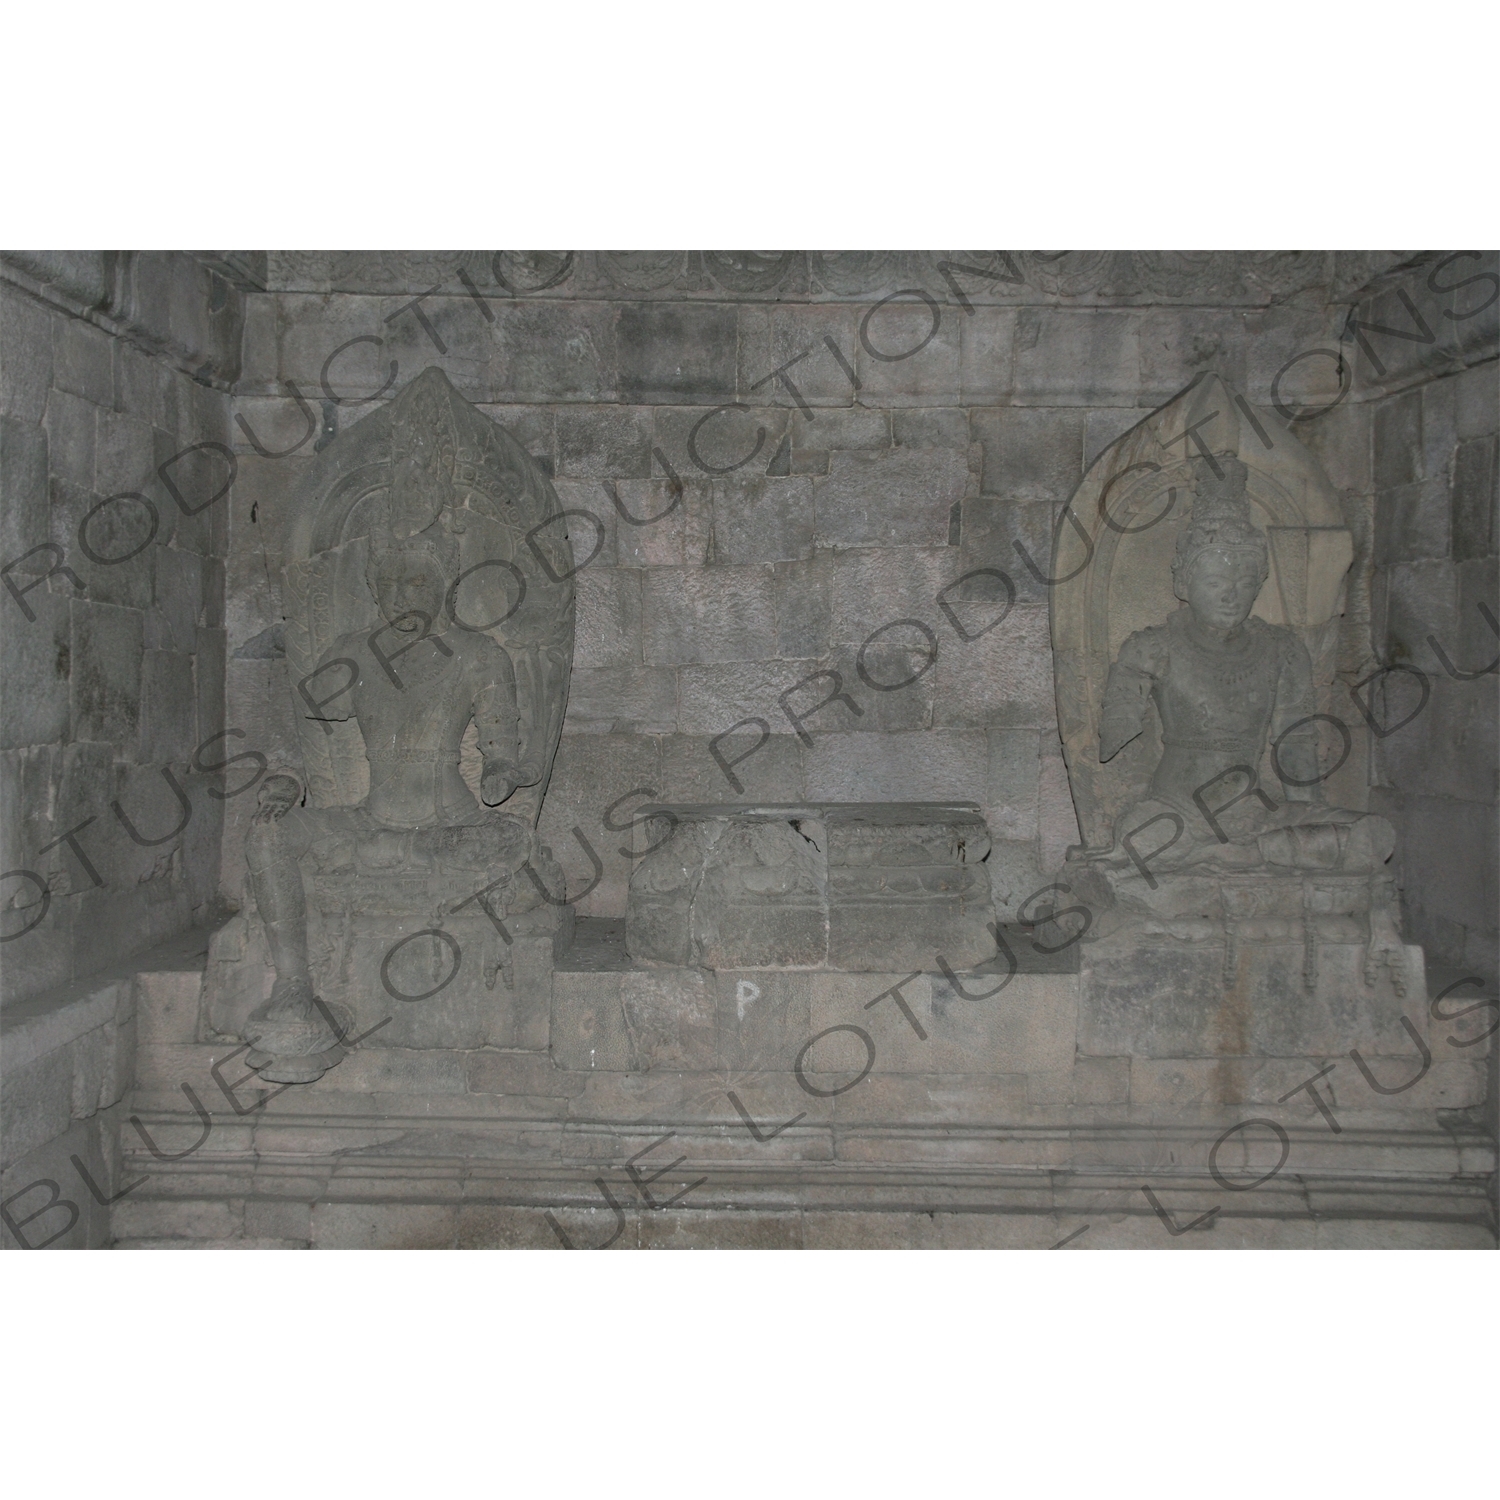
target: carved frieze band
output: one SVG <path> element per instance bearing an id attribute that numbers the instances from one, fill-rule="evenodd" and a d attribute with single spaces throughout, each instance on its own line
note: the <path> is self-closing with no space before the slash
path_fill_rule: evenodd
<path id="1" fill-rule="evenodd" d="M 391 294 L 466 283 L 490 295 L 569 297 L 611 296 L 731 299 L 866 299 L 916 287 L 937 296 L 953 294 L 954 279 L 974 303 L 1013 303 L 1068 299 L 1265 304 L 1316 287 L 1336 298 L 1400 262 L 1403 252 L 1219 251 L 572 251 L 328 252 L 274 251 L 268 253 L 267 282 L 269 290 Z"/>

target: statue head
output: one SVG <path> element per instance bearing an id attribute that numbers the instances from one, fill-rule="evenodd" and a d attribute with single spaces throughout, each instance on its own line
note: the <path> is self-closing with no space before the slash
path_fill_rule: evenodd
<path id="1" fill-rule="evenodd" d="M 1195 495 L 1190 525 L 1179 537 L 1173 567 L 1174 593 L 1189 605 L 1198 621 L 1220 631 L 1237 628 L 1248 617 L 1269 571 L 1269 549 L 1265 533 L 1252 522 L 1246 487 L 1247 469 L 1237 458 L 1195 458 Z"/>
<path id="2" fill-rule="evenodd" d="M 456 573 L 458 557 L 457 543 L 439 530 L 436 535 L 421 535 L 382 544 L 373 537 L 366 572 L 367 581 L 386 622 L 406 634 L 440 632 L 449 586 Z"/>

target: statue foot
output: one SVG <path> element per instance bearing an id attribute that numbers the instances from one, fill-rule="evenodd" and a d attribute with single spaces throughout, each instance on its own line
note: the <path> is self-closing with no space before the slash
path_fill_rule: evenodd
<path id="1" fill-rule="evenodd" d="M 353 1019 L 343 1006 L 315 1004 L 311 981 L 303 975 L 277 979 L 268 1001 L 251 1014 L 244 1031 L 252 1046 L 245 1063 L 267 1081 L 287 1084 L 313 1082 L 342 1059 L 345 1053 L 340 1041 L 352 1031 Z M 334 1032 L 324 1011 L 333 1017 Z"/>
<path id="2" fill-rule="evenodd" d="M 343 1049 L 335 1048 L 332 1052 L 301 1056 L 268 1056 L 265 1064 L 250 1064 L 262 1079 L 270 1083 L 291 1084 L 314 1082 L 343 1058 Z"/>

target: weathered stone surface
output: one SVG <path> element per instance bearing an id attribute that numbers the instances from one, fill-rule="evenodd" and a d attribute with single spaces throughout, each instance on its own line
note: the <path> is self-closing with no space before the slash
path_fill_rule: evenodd
<path id="1" fill-rule="evenodd" d="M 984 800 L 987 823 L 994 838 L 1010 840 L 1027 840 L 1037 835 L 1038 787 L 1041 767 L 1039 733 L 1034 730 L 994 729 L 988 735 L 989 752 L 987 794 Z"/>
<path id="2" fill-rule="evenodd" d="M 575 580 L 577 619 L 574 660 L 578 667 L 601 667 L 638 664 L 640 658 L 641 636 L 641 608 L 639 574 L 637 570 L 594 566 L 580 571 Z"/>
<path id="3" fill-rule="evenodd" d="M 738 383 L 740 401 L 790 407 L 797 399 L 776 370 L 792 382 L 804 402 L 813 407 L 848 406 L 856 397 L 847 373 L 825 341 L 831 339 L 852 367 L 855 357 L 860 311 L 854 307 L 834 305 L 742 306 L 739 310 Z"/>
<path id="4" fill-rule="evenodd" d="M 787 733 L 783 731 L 764 737 L 754 725 L 723 739 L 699 735 L 673 735 L 662 739 L 662 791 L 656 800 L 673 803 L 727 802 L 740 801 L 756 802 L 797 800 L 803 796 L 802 745 L 795 736 Z M 738 790 L 728 778 L 732 774 L 744 790 Z"/>
<path id="5" fill-rule="evenodd" d="M 665 808 L 651 830 L 657 845 L 632 876 L 627 913 L 627 947 L 636 959 L 717 969 L 824 967 L 860 971 L 924 964 L 937 942 L 960 964 L 972 964 L 991 954 L 989 882 L 982 861 L 990 840 L 976 809 L 910 804 L 810 804 L 800 807 L 681 805 Z"/>
<path id="6" fill-rule="evenodd" d="M 53 379 L 56 388 L 80 397 L 98 406 L 109 406 L 113 396 L 112 342 L 104 332 L 79 319 L 67 318 L 54 322 Z"/>
<path id="7" fill-rule="evenodd" d="M 1010 580 L 1017 599 L 1024 602 L 1045 602 L 1048 586 L 1035 574 L 1050 575 L 1055 507 L 1037 502 L 1001 500 L 997 495 L 968 496 L 963 502 L 961 524 L 962 574 L 981 568 L 997 570 Z M 1005 599 L 1004 585 L 991 574 L 976 579 L 950 597 L 960 600 L 974 584 L 1000 590 L 999 599 Z M 1036 571 L 1027 567 L 1016 547 L 1018 541 L 1025 549 Z"/>
<path id="8" fill-rule="evenodd" d="M 813 550 L 813 479 L 802 477 L 716 480 L 713 485 L 714 555 L 717 561 L 730 564 L 776 563 L 811 558 Z"/>
<path id="9" fill-rule="evenodd" d="M 620 506 L 632 520 L 616 515 L 619 563 L 629 567 L 702 566 L 710 559 L 713 537 L 712 484 L 705 478 L 683 478 L 680 485 L 675 479 L 620 480 L 613 490 Z"/>
<path id="10" fill-rule="evenodd" d="M 1106 407 L 1089 411 L 1085 431 L 1084 466 L 1086 471 L 1106 449 L 1150 415 L 1147 409 Z"/>
<path id="11" fill-rule="evenodd" d="M 558 974 L 554 986 L 552 1055 L 558 1067 L 571 1072 L 639 1072 L 713 1066 L 716 1028 L 714 996 L 704 975 L 693 969 L 669 969 L 654 973 L 597 974 Z"/>
<path id="12" fill-rule="evenodd" d="M 1458 633 L 1457 582 L 1453 568 L 1444 560 L 1429 558 L 1395 564 L 1385 576 L 1383 609 L 1377 589 L 1372 632 L 1383 645 L 1382 659 L 1415 667 L 1434 676 L 1443 671 L 1429 644 L 1429 636 L 1442 642 L 1456 639 Z M 1416 706 L 1415 679 L 1400 680 L 1388 677 L 1373 684 L 1387 703 L 1381 713 L 1380 723 L 1397 722 Z"/>
<path id="13" fill-rule="evenodd" d="M 1138 322 L 1141 400 L 1152 404 L 1169 400 L 1203 369 L 1214 369 L 1242 389 L 1247 387 L 1247 371 L 1244 326 L 1209 309 L 1185 308 L 1160 308 L 1145 313 Z"/>
<path id="14" fill-rule="evenodd" d="M 1316 987 L 1304 987 L 1302 945 L 1239 944 L 1233 974 L 1226 980 L 1221 947 L 1112 942 L 1086 954 L 1079 1036 L 1080 1051 L 1097 1057 L 1127 1053 L 1135 1057 L 1180 1058 L 1226 1056 L 1299 1057 L 1336 1055 L 1354 1045 L 1370 1055 L 1404 1056 L 1415 1051 L 1399 1024 L 1401 1016 L 1415 1013 L 1419 1034 L 1425 1032 L 1425 1017 L 1383 975 L 1373 987 L 1363 984 L 1361 951 L 1353 944 L 1320 944 Z"/>
<path id="15" fill-rule="evenodd" d="M 856 406 L 840 409 L 826 409 L 805 413 L 799 410 L 792 416 L 792 434 L 794 447 L 837 451 L 868 450 L 879 451 L 892 446 L 892 415 L 884 410 Z M 914 446 L 940 446 L 920 443 Z"/>
<path id="16" fill-rule="evenodd" d="M 860 319 L 860 334 L 854 359 L 863 386 L 859 399 L 866 405 L 925 406 L 956 404 L 961 388 L 960 359 L 961 331 L 956 313 L 931 300 L 918 300 L 907 295 L 868 308 Z"/>
<path id="17" fill-rule="evenodd" d="M 715 404 L 732 400 L 736 385 L 737 317 L 732 306 L 641 304 L 622 307 L 618 315 L 617 334 L 620 394 L 629 401 Z"/>
<path id="18" fill-rule="evenodd" d="M 584 304 L 508 302 L 497 305 L 489 361 L 489 381 L 496 400 L 516 402 L 605 401 L 614 399 L 617 382 L 614 312 L 608 304 Z"/>
<path id="19" fill-rule="evenodd" d="M 765 475 L 791 431 L 792 414 L 782 407 L 764 404 L 733 404 L 727 396 L 713 407 L 656 408 L 654 422 L 656 445 L 654 474 L 675 472 L 684 482 Z M 661 463 L 664 457 L 671 470 Z"/>
<path id="20" fill-rule="evenodd" d="M 1451 515 L 1452 555 L 1456 561 L 1494 556 L 1500 534 L 1500 460 L 1494 436 L 1465 442 L 1458 446 L 1453 461 Z"/>
<path id="21" fill-rule="evenodd" d="M 1017 606 L 998 627 L 977 641 L 943 645 L 936 668 L 934 722 L 941 726 L 1048 726 L 1055 720 L 1051 689 L 1051 656 L 1046 613 L 1042 608 Z"/>
<path id="22" fill-rule="evenodd" d="M 952 448 L 968 452 L 970 445 L 968 411 L 961 407 L 937 407 L 933 408 L 897 409 L 890 414 L 893 445 L 920 448 Z"/>
<path id="23" fill-rule="evenodd" d="M 0 513 L 0 567 L 15 560 L 49 539 L 47 431 L 40 424 L 0 415 L 0 493 L 6 498 Z M 51 560 L 43 555 L 31 561 L 48 566 Z"/>
<path id="24" fill-rule="evenodd" d="M 1467 369 L 1455 378 L 1455 429 L 1457 438 L 1462 441 L 1493 434 L 1500 422 L 1500 368 L 1492 361 Z"/>
<path id="25" fill-rule="evenodd" d="M 0 408 L 20 420 L 35 423 L 42 422 L 53 373 L 51 314 L 26 297 L 7 288 L 0 292 Z"/>
<path id="26" fill-rule="evenodd" d="M 1422 393 L 1418 390 L 1381 403 L 1376 411 L 1374 423 L 1374 480 L 1378 489 L 1387 490 L 1415 482 L 1422 477 L 1422 450 L 1421 427 Z"/>
<path id="27" fill-rule="evenodd" d="M 850 733 L 816 737 L 805 758 L 809 797 L 819 800 L 850 800 L 863 796 L 899 801 L 962 800 L 982 803 L 987 789 L 988 749 L 984 731 L 954 730 L 889 734 Z"/>
<path id="28" fill-rule="evenodd" d="M 961 356 L 960 379 L 963 401 L 970 406 L 992 405 L 1010 401 L 1014 388 L 1014 347 L 1017 313 L 1011 308 L 977 307 L 961 319 Z"/>
<path id="29" fill-rule="evenodd" d="M 95 478 L 96 425 L 99 408 L 85 399 L 54 388 L 48 395 L 46 413 L 49 473 L 53 479 L 86 489 L 92 488 Z"/>
<path id="30" fill-rule="evenodd" d="M 457 1244 L 457 1205 L 322 1203 L 313 1205 L 311 1228 L 313 1246 L 320 1249 L 448 1249 Z"/>
<path id="31" fill-rule="evenodd" d="M 1375 498 L 1375 559 L 1377 566 L 1424 558 L 1446 558 L 1450 552 L 1449 506 L 1444 503 L 1449 486 L 1442 480 L 1420 480 L 1381 492 Z M 1454 510 L 1458 508 L 1459 495 L 1454 489 Z"/>
<path id="32" fill-rule="evenodd" d="M 650 408 L 604 407 L 561 408 L 556 414 L 557 472 L 560 477 L 645 479 L 650 475 L 653 420 Z"/>
<path id="33" fill-rule="evenodd" d="M 929 974 L 821 974 L 812 981 L 812 1023 L 815 1034 L 835 1025 L 855 1023 L 869 1032 L 876 1050 L 871 1077 L 893 1074 L 961 1075 L 978 1073 L 1019 1075 L 1068 1070 L 1073 1057 L 1077 1019 L 1076 982 L 1069 976 L 1016 975 L 1001 987 L 1005 975 L 970 975 L 966 964 L 959 971 L 965 987 L 988 998 L 973 1001 L 956 994 L 944 979 Z M 845 1082 L 863 1067 L 870 1052 L 856 1036 L 840 1033 L 810 1049 L 802 1065 L 810 1077 L 831 1072 Z M 897 986 L 927 1037 L 922 1037 L 886 991 Z"/>
<path id="34" fill-rule="evenodd" d="M 179 758 L 197 742 L 195 735 L 197 711 L 192 657 L 176 652 L 148 650 L 143 653 L 140 670 L 142 708 L 139 759 L 146 762 L 162 763 Z"/>
<path id="35" fill-rule="evenodd" d="M 793 660 L 820 657 L 826 652 L 831 638 L 832 617 L 831 598 L 831 569 L 825 555 L 806 562 L 778 563 L 774 569 L 777 631 L 777 656 Z"/>
<path id="36" fill-rule="evenodd" d="M 940 590 L 957 576 L 956 558 L 946 547 L 914 548 L 838 551 L 826 564 L 830 579 L 831 639 L 836 644 L 857 645 L 897 618 L 918 618 L 936 628 L 943 619 L 935 601 Z"/>
<path id="37" fill-rule="evenodd" d="M 140 723 L 142 657 L 141 617 L 137 612 L 79 599 L 72 602 L 71 619 L 70 677 L 74 736 L 80 740 L 101 741 L 127 747 L 136 737 Z"/>
<path id="38" fill-rule="evenodd" d="M 834 671 L 864 712 L 858 718 L 832 710 L 826 718 L 821 712 L 807 722 L 814 733 L 844 730 L 870 733 L 929 728 L 932 723 L 936 679 L 934 669 L 939 650 L 920 622 L 899 619 L 861 646 L 837 646 L 822 659 L 823 669 Z M 798 713 L 827 695 L 834 683 L 825 678 L 796 693 L 791 706 Z"/>
<path id="39" fill-rule="evenodd" d="M 638 808 L 666 794 L 658 739 L 639 733 L 566 733 L 561 739 L 539 826 L 540 835 L 571 873 L 569 891 L 574 893 L 593 877 L 589 861 L 573 830 L 578 827 L 604 866 L 599 881 L 586 896 L 573 897 L 583 915 L 621 917 L 625 910 L 626 888 L 634 862 L 630 856 Z"/>
<path id="40" fill-rule="evenodd" d="M 764 660 L 775 655 L 775 629 L 772 574 L 767 567 L 723 567 L 700 570 L 661 568 L 648 570 L 643 576 L 644 602 L 644 656 L 648 664 L 660 666 L 694 663 Z"/>
<path id="41" fill-rule="evenodd" d="M 997 916 L 1003 921 L 1016 921 L 1022 909 L 1035 910 L 1028 903 L 1030 897 L 1041 890 L 1049 881 L 1043 874 L 1036 841 L 997 840 L 993 845 L 988 864 Z"/>
<path id="42" fill-rule="evenodd" d="M 894 448 L 880 453 L 831 452 L 828 478 L 814 480 L 818 540 L 835 547 L 942 546 L 948 538 L 950 509 L 964 496 L 968 480 L 967 456 L 953 449 Z"/>
<path id="43" fill-rule="evenodd" d="M 1015 502 L 1060 504 L 1070 499 L 1082 475 L 1085 417 L 1076 410 L 1039 408 L 1008 408 L 995 411 L 976 410 L 971 416 L 972 438 L 983 446 L 982 492 Z"/>
<path id="44" fill-rule="evenodd" d="M 602 668 L 580 668 L 572 674 L 568 703 L 566 726 L 570 732 L 629 732 L 656 734 L 672 732 L 678 725 L 678 676 L 669 669 L 657 667 L 613 666 Z"/>
<path id="45" fill-rule="evenodd" d="M 1016 389 L 1025 391 L 1030 405 L 1135 405 L 1141 380 L 1136 319 L 1120 312 L 1027 309 L 1018 315 L 1014 359 Z"/>
<path id="46" fill-rule="evenodd" d="M 717 1054 L 722 1066 L 752 1073 L 767 1072 L 790 1073 L 802 1044 L 812 1035 L 809 980 L 806 976 L 763 969 L 725 969 L 714 976 L 718 1025 Z M 763 1109 L 774 1101 L 758 1093 L 755 1104 Z"/>
<path id="47" fill-rule="evenodd" d="M 199 624 L 203 613 L 205 560 L 195 553 L 164 547 L 157 549 L 153 560 L 155 569 L 154 590 L 156 604 L 166 621 L 171 639 L 163 648 L 191 655 L 197 649 Z"/>
<path id="48" fill-rule="evenodd" d="M 24 622 L 16 611 L 6 632 L 7 644 L 5 670 L 0 677 L 0 746 L 7 748 L 60 742 L 67 737 L 70 724 L 70 689 L 72 638 L 68 598 L 39 588 L 25 595 L 36 620 Z"/>

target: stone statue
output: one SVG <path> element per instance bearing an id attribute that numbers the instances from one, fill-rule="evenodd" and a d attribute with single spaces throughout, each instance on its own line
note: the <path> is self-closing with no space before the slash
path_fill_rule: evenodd
<path id="1" fill-rule="evenodd" d="M 1116 906 L 1160 909 L 1162 882 L 1184 873 L 1231 876 L 1335 872 L 1365 877 L 1369 888 L 1365 981 L 1372 985 L 1382 965 L 1403 994 L 1407 960 L 1395 920 L 1393 883 L 1383 869 L 1394 848 L 1394 831 L 1381 817 L 1326 805 L 1320 771 L 1312 661 L 1294 630 L 1250 616 L 1270 571 L 1267 536 L 1251 519 L 1245 464 L 1225 454 L 1195 458 L 1191 523 L 1179 533 L 1172 568 L 1173 589 L 1182 606 L 1164 622 L 1129 634 L 1109 671 L 1099 718 L 1098 760 L 1105 765 L 1142 734 L 1152 705 L 1159 720 L 1161 753 L 1143 796 L 1115 818 L 1113 846 L 1084 856 L 1108 880 Z M 1274 780 L 1263 782 L 1260 771 L 1269 746 Z"/>
<path id="2" fill-rule="evenodd" d="M 265 778 L 245 845 L 251 887 L 276 975 L 269 996 L 240 1029 L 253 1048 L 246 1061 L 268 1081 L 310 1082 L 337 1061 L 354 1010 L 318 993 L 309 956 L 308 888 L 319 888 L 321 909 L 346 923 L 362 915 L 386 941 L 415 929 L 444 938 L 446 916 L 480 896 L 470 914 L 512 946 L 519 915 L 537 911 L 556 928 L 563 875 L 534 829 L 560 726 L 572 634 L 571 560 L 550 485 L 510 437 L 466 403 L 435 368 L 413 382 L 364 437 L 382 463 L 353 465 L 365 495 L 358 522 L 344 505 L 339 540 L 358 528 L 364 579 L 288 569 L 288 597 L 302 606 L 288 633 L 310 666 L 296 686 L 307 769 L 302 777 L 283 772 Z M 347 795 L 361 747 L 368 787 L 353 804 L 337 805 L 341 769 Z M 472 790 L 462 767 L 466 733 L 479 762 Z M 459 594 L 464 578 L 477 574 L 490 596 Z M 357 730 L 359 744 L 332 744 L 340 725 Z M 377 979 L 399 998 L 412 998 L 381 968 Z M 506 962 L 505 954 L 484 966 L 489 984 Z M 462 557 L 460 542 L 472 538 L 483 556 Z M 308 789 L 322 790 L 325 805 L 303 806 Z M 334 634 L 338 620 L 358 623 Z"/>

